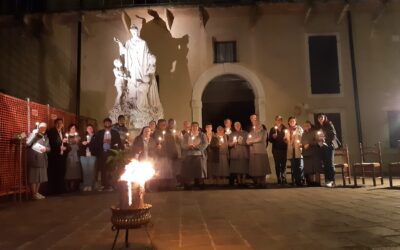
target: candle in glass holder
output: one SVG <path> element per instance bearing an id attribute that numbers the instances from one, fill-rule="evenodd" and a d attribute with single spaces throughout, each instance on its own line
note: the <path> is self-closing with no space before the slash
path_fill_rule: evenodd
<path id="1" fill-rule="evenodd" d="M 90 140 L 90 136 L 88 135 L 86 137 L 88 143 Z"/>

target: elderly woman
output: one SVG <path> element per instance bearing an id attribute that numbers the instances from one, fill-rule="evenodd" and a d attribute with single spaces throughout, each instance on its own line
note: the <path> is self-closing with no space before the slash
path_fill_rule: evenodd
<path id="1" fill-rule="evenodd" d="M 285 131 L 285 135 L 284 139 L 288 146 L 287 153 L 287 159 L 291 161 L 292 174 L 293 182 L 298 186 L 304 186 L 304 181 L 303 162 L 301 150 L 301 141 L 303 130 L 300 126 L 297 125 L 297 121 L 295 117 L 289 117 L 288 122 L 289 128 Z"/>
<path id="2" fill-rule="evenodd" d="M 257 119 L 254 119 L 254 115 L 251 115 L 251 120 L 253 127 L 246 140 L 247 146 L 248 144 L 250 149 L 249 172 L 249 176 L 253 178 L 254 183 L 256 187 L 261 188 L 266 188 L 266 176 L 272 173 L 271 172 L 266 147 L 267 132 L 260 123 Z"/>
<path id="3" fill-rule="evenodd" d="M 183 167 L 181 172 L 184 185 L 185 189 L 190 189 L 189 183 L 194 180 L 196 184 L 201 185 L 202 189 L 204 185 L 204 179 L 207 175 L 207 171 L 204 167 L 203 161 L 206 160 L 205 155 L 205 151 L 208 145 L 206 135 L 200 131 L 198 122 L 192 122 L 190 131 L 184 135 L 182 145 L 184 157 Z"/>
<path id="4" fill-rule="evenodd" d="M 228 178 L 230 173 L 229 166 L 228 157 L 229 153 L 228 148 L 228 138 L 223 127 L 217 127 L 217 131 L 216 135 L 212 138 L 210 143 L 210 147 L 213 152 L 213 160 L 212 158 L 213 166 L 212 173 L 216 180 L 216 184 L 219 185 L 224 184 L 224 179 Z"/>
<path id="5" fill-rule="evenodd" d="M 248 174 L 249 168 L 249 149 L 246 142 L 248 135 L 247 131 L 242 130 L 241 122 L 234 122 L 234 130 L 229 138 L 230 156 L 230 172 L 236 176 L 237 182 L 240 186 L 244 185 L 246 174 Z"/>
<path id="6" fill-rule="evenodd" d="M 47 124 L 43 122 L 38 125 L 38 129 L 35 129 L 29 137 L 27 141 L 27 163 L 29 175 L 28 176 L 28 180 L 31 186 L 31 190 L 32 198 L 36 200 L 44 199 L 45 197 L 39 193 L 40 184 L 48 181 L 47 173 L 48 161 L 47 155 L 46 153 L 50 151 L 50 147 L 49 140 L 46 134 Z"/>

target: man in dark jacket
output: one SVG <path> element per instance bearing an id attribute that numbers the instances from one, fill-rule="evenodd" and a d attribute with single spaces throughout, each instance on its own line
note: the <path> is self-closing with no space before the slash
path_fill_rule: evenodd
<path id="1" fill-rule="evenodd" d="M 54 121 L 54 127 L 48 130 L 46 133 L 49 140 L 51 150 L 48 154 L 48 194 L 60 194 L 64 192 L 65 185 L 64 180 L 66 168 L 66 152 L 64 152 L 66 148 L 65 144 L 67 141 L 63 132 L 64 124 L 62 119 L 59 118 Z"/>
<path id="2" fill-rule="evenodd" d="M 275 117 L 275 125 L 270 131 L 268 139 L 272 144 L 272 153 L 274 158 L 276 175 L 277 175 L 277 180 L 278 184 L 286 184 L 286 178 L 285 171 L 286 173 L 287 151 L 287 145 L 284 140 L 286 127 L 283 124 L 283 117 L 279 115 Z"/>
<path id="3" fill-rule="evenodd" d="M 104 118 L 103 123 L 104 128 L 96 133 L 90 143 L 90 150 L 97 158 L 97 168 L 101 173 L 101 181 L 106 191 L 112 191 L 113 182 L 112 175 L 112 166 L 107 165 L 107 159 L 110 154 L 110 149 L 118 149 L 123 150 L 124 146 L 121 141 L 120 136 L 118 132 L 112 129 L 112 121 L 108 118 Z"/>

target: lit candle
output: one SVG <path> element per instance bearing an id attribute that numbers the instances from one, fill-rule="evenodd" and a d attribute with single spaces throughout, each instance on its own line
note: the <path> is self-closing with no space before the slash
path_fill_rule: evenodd
<path id="1" fill-rule="evenodd" d="M 276 136 L 278 131 L 278 126 L 274 126 L 275 132 Z"/>
<path id="2" fill-rule="evenodd" d="M 129 133 L 126 133 L 126 136 L 129 137 Z"/>
<path id="3" fill-rule="evenodd" d="M 172 131 L 175 136 L 176 133 L 176 129 L 172 129 L 174 130 Z"/>
<path id="4" fill-rule="evenodd" d="M 75 131 L 74 136 L 78 136 L 78 133 L 76 132 Z"/>
<path id="5" fill-rule="evenodd" d="M 88 143 L 90 140 L 90 136 L 88 135 L 86 137 Z"/>
<path id="6" fill-rule="evenodd" d="M 296 143 L 300 144 L 300 140 L 296 140 Z"/>
<path id="7" fill-rule="evenodd" d="M 253 126 L 253 130 L 257 129 L 256 128 L 256 126 Z"/>
<path id="8" fill-rule="evenodd" d="M 162 137 L 160 137 L 162 136 L 158 137 L 158 139 L 161 143 L 162 140 Z"/>
<path id="9" fill-rule="evenodd" d="M 252 136 L 253 135 L 249 134 L 248 138 L 252 138 Z"/>
<path id="10" fill-rule="evenodd" d="M 67 132 L 65 135 L 67 139 L 69 138 L 69 134 Z"/>
<path id="11" fill-rule="evenodd" d="M 195 136 L 190 137 L 191 139 L 190 143 L 189 144 L 193 146 L 194 144 Z"/>
<path id="12" fill-rule="evenodd" d="M 321 136 L 323 134 L 321 133 L 323 132 L 319 131 L 318 130 L 317 135 Z"/>
<path id="13" fill-rule="evenodd" d="M 234 135 L 233 140 L 234 143 L 237 142 L 237 136 L 235 136 Z"/>
<path id="14" fill-rule="evenodd" d="M 225 142 L 224 141 L 223 137 L 221 137 L 220 140 L 221 143 Z"/>
<path id="15" fill-rule="evenodd" d="M 36 125 L 36 129 L 39 129 L 39 124 L 41 123 L 37 122 L 34 124 Z"/>

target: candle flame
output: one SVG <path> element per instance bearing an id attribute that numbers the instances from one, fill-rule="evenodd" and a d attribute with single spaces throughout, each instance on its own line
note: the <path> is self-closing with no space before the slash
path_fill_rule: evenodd
<path id="1" fill-rule="evenodd" d="M 162 137 L 158 137 L 158 140 L 161 141 L 162 139 Z"/>
<path id="2" fill-rule="evenodd" d="M 136 183 L 140 185 L 141 188 L 144 188 L 145 182 L 152 178 L 154 176 L 155 172 L 152 163 L 148 162 L 140 162 L 134 159 L 131 162 L 125 166 L 125 172 L 121 175 L 120 180 L 125 181 L 127 181 L 128 189 L 128 193 L 129 205 L 132 205 L 132 192 L 131 187 L 132 183 Z"/>
<path id="3" fill-rule="evenodd" d="M 164 131 L 162 131 L 162 133 L 164 136 L 166 132 Z"/>
<path id="4" fill-rule="evenodd" d="M 274 129 L 277 130 L 278 128 L 278 126 L 274 126 Z"/>
<path id="5" fill-rule="evenodd" d="M 176 130 L 174 128 L 173 131 L 174 135 L 176 132 Z"/>

